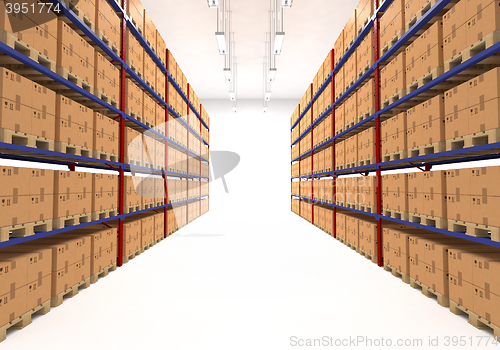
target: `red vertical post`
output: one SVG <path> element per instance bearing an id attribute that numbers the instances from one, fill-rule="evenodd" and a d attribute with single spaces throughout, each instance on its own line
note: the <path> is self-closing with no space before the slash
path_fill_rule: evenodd
<path id="1" fill-rule="evenodd" d="M 121 114 L 120 118 L 119 129 L 119 162 L 121 163 L 119 173 L 119 194 L 118 211 L 119 215 L 124 215 L 124 205 L 125 183 L 123 163 L 125 162 L 125 119 Z M 126 9 L 126 0 L 122 0 L 121 3 L 123 12 L 121 15 L 121 53 L 120 57 L 124 63 L 126 60 L 126 51 L 127 47 L 126 42 L 126 21 L 125 17 Z M 120 75 L 120 110 L 125 113 L 126 90 L 126 74 L 124 66 L 121 64 Z M 123 265 L 123 218 L 119 218 L 118 237 L 118 251 L 117 264 L 119 267 Z"/>
<path id="2" fill-rule="evenodd" d="M 376 179 L 377 183 L 376 187 L 377 195 L 377 214 L 381 216 L 382 200 L 381 190 L 382 186 L 381 179 L 381 170 L 378 165 L 381 161 L 381 140 L 380 119 L 378 116 L 375 120 L 376 142 Z M 382 223 L 380 218 L 377 218 L 377 254 L 378 266 L 383 266 L 382 235 Z M 379 38 L 380 32 L 378 15 L 376 15 L 374 21 L 374 62 L 378 61 L 379 57 Z M 378 64 L 375 69 L 375 112 L 380 111 L 380 70 Z M 374 11 L 376 12 L 378 8 L 378 0 L 374 0 Z"/>
<path id="3" fill-rule="evenodd" d="M 336 157 L 336 144 L 334 139 L 332 145 L 332 179 L 333 183 L 332 196 L 333 212 L 332 229 L 333 233 L 333 237 L 336 238 L 337 234 L 336 229 L 336 197 L 336 189 L 337 183 L 336 185 L 337 177 L 335 173 L 334 174 L 335 169 Z M 335 82 L 334 61 L 335 63 L 334 56 L 334 49 L 332 49 L 332 55 L 331 61 L 332 73 L 331 84 L 332 98 L 331 102 L 334 107 L 335 100 Z M 335 108 L 333 107 L 332 114 L 332 123 L 331 121 L 332 129 L 331 134 L 333 139 L 335 135 Z"/>
<path id="4" fill-rule="evenodd" d="M 169 51 L 170 50 L 166 49 L 166 65 L 165 80 L 166 84 L 165 89 L 165 100 L 166 104 L 165 109 L 165 136 L 168 137 L 168 117 L 169 113 L 167 108 L 169 104 L 169 87 L 168 89 L 169 83 L 168 77 L 169 63 Z M 164 238 L 167 238 L 168 230 L 168 220 L 167 216 L 168 210 L 167 211 L 168 197 L 168 188 L 167 183 L 168 185 L 166 173 L 164 173 L 164 206 Z M 165 141 L 165 171 L 169 170 L 168 169 L 168 141 Z"/>
<path id="5" fill-rule="evenodd" d="M 188 176 L 189 174 L 189 141 L 189 137 L 190 133 L 189 126 L 189 116 L 190 112 L 189 101 L 190 89 L 190 85 L 188 82 L 187 87 L 187 99 L 186 103 L 187 111 L 186 120 L 187 126 L 186 131 L 187 129 L 187 139 L 186 141 L 187 145 L 186 149 L 187 147 L 186 153 L 187 157 L 186 172 Z M 186 180 L 186 191 L 187 195 L 186 210 L 186 226 L 189 222 L 189 178 L 187 175 Z"/>

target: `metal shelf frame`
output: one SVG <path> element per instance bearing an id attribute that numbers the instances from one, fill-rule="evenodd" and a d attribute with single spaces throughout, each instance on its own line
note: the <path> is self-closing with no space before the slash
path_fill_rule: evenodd
<path id="1" fill-rule="evenodd" d="M 500 248 L 500 242 L 492 241 L 491 239 L 483 237 L 478 237 L 470 236 L 460 232 L 455 232 L 443 229 L 440 229 L 433 226 L 428 226 L 417 223 L 390 217 L 373 213 L 362 211 L 355 209 L 342 206 L 308 198 L 295 195 L 292 195 L 292 197 L 297 198 L 303 201 L 310 202 L 348 211 L 355 213 L 366 215 L 372 217 L 377 220 L 385 220 L 395 222 L 401 224 L 412 226 L 416 228 L 423 229 L 435 232 L 478 243 L 495 247 Z"/>
<path id="2" fill-rule="evenodd" d="M 336 141 L 352 136 L 370 126 L 375 126 L 376 160 L 374 164 L 314 174 L 311 168 L 311 174 L 291 177 L 291 181 L 312 180 L 312 188 L 314 192 L 314 181 L 321 178 L 331 178 L 335 180 L 340 176 L 355 174 L 367 175 L 372 172 L 376 172 L 377 206 L 376 213 L 370 213 L 358 210 L 307 198 L 301 196 L 301 186 L 298 187 L 299 194 L 290 197 L 299 199 L 299 215 L 302 216 L 300 204 L 304 200 L 312 204 L 312 221 L 314 225 L 314 205 L 325 205 L 333 208 L 333 236 L 336 237 L 336 209 L 342 209 L 374 217 L 377 222 L 377 264 L 383 267 L 382 234 L 383 220 L 391 221 L 495 247 L 500 247 L 500 243 L 487 238 L 468 236 L 464 233 L 459 233 L 389 217 L 382 215 L 382 197 L 381 192 L 383 171 L 404 169 L 417 167 L 424 171 L 430 171 L 433 166 L 448 164 L 500 158 L 500 142 L 441 152 L 402 159 L 382 162 L 381 147 L 381 116 L 387 113 L 396 107 L 407 102 L 426 91 L 442 83 L 491 56 L 500 52 L 500 42 L 494 45 L 465 61 L 384 108 L 380 107 L 380 65 L 384 63 L 421 30 L 431 19 L 442 11 L 449 4 L 451 0 L 439 0 L 394 44 L 383 55 L 379 56 L 379 17 L 394 0 L 385 0 L 379 8 L 378 0 L 374 0 L 374 14 L 330 74 L 332 86 L 332 105 L 320 116 L 295 140 L 291 144 L 291 148 L 298 143 L 299 157 L 292 160 L 291 164 L 299 161 L 299 174 L 302 173 L 301 163 L 306 158 L 311 157 L 311 165 L 314 164 L 314 154 L 320 150 L 331 147 L 332 155 L 332 165 L 335 169 L 335 151 Z M 331 135 L 335 135 L 335 107 L 341 103 L 361 85 L 368 78 L 373 76 L 375 88 L 375 110 L 374 114 L 315 147 L 311 146 L 310 150 L 302 154 L 300 141 L 309 131 L 313 140 L 314 127 L 330 114 L 332 114 L 332 131 Z M 348 89 L 336 100 L 334 79 L 336 73 L 353 53 L 356 48 L 373 27 L 374 33 L 374 64 Z M 314 103 L 319 95 L 315 95 L 303 111 L 299 108 L 299 117 L 292 127 L 292 132 L 309 109 L 314 108 Z M 328 87 L 330 82 L 326 81 L 322 86 L 323 90 Z M 333 198 L 336 199 L 336 184 L 333 188 Z"/>
<path id="3" fill-rule="evenodd" d="M 184 152 L 187 158 L 191 157 L 199 160 L 200 172 L 203 161 L 209 164 L 209 160 L 201 157 L 202 143 L 209 147 L 209 143 L 202 138 L 189 124 L 189 113 L 193 111 L 199 121 L 200 131 L 202 126 L 210 130 L 187 98 L 168 72 L 168 50 L 166 50 L 167 60 L 167 69 L 163 65 L 126 15 L 126 0 L 121 0 L 122 7 L 113 0 L 107 0 L 119 16 L 121 21 L 120 30 L 121 40 L 119 56 L 109 47 L 78 17 L 61 0 L 49 0 L 54 4 L 58 4 L 61 12 L 113 61 L 120 69 L 120 107 L 116 108 L 17 51 L 0 42 L 0 52 L 13 58 L 49 78 L 78 93 L 82 96 L 116 114 L 119 119 L 119 161 L 115 162 L 11 144 L 0 143 L 0 158 L 19 160 L 68 166 L 71 171 L 75 171 L 76 166 L 96 169 L 117 171 L 119 180 L 118 215 L 113 217 L 67 227 L 20 238 L 12 238 L 5 242 L 0 242 L 0 248 L 40 238 L 45 237 L 112 220 L 118 220 L 118 245 L 117 266 L 123 266 L 123 221 L 129 216 L 150 211 L 163 209 L 165 217 L 164 224 L 164 237 L 167 238 L 167 208 L 171 206 L 185 204 L 192 201 L 210 197 L 201 195 L 201 184 L 209 181 L 209 177 L 174 172 L 127 164 L 124 162 L 125 148 L 125 122 L 132 123 L 133 128 L 142 129 L 149 132 L 153 138 L 165 143 L 165 168 L 168 164 L 168 146 L 170 145 Z M 199 182 L 200 188 L 199 197 L 130 213 L 124 213 L 124 180 L 125 172 L 136 173 L 143 173 L 162 176 L 164 180 L 165 198 L 165 204 L 168 200 L 167 177 L 177 177 L 193 181 Z M 135 119 L 125 113 L 125 91 L 127 75 L 134 79 L 137 83 L 161 105 L 165 107 L 165 115 L 166 135 L 168 135 L 168 119 L 169 113 L 177 118 L 186 128 L 188 144 L 186 148 Z M 128 27 L 131 31 L 160 68 L 166 77 L 166 82 L 171 81 L 172 85 L 187 103 L 187 122 L 168 105 L 168 82 L 165 87 L 167 102 L 162 100 L 155 91 L 148 86 L 126 63 L 126 54 L 127 48 L 126 37 Z M 189 136 L 190 132 L 200 141 L 199 155 L 189 149 Z M 186 204 L 186 223 L 189 223 L 188 217 L 189 206 Z M 185 196 L 189 199 L 189 185 Z M 201 204 L 199 213 L 201 216 Z"/>
<path id="4" fill-rule="evenodd" d="M 70 226 L 45 232 L 38 232 L 33 235 L 25 237 L 15 237 L 8 240 L 4 242 L 0 242 L 0 249 L 6 247 L 30 241 L 55 235 L 57 234 L 71 231 L 102 223 L 104 223 L 115 220 L 123 220 L 127 217 L 135 215 L 152 211 L 157 211 L 161 209 L 166 208 L 196 200 L 200 200 L 209 196 L 199 196 L 201 197 L 191 198 L 187 200 L 180 201 L 156 207 L 133 212 L 114 216 L 108 218 L 82 223 L 78 225 Z"/>
<path id="5" fill-rule="evenodd" d="M 162 72 L 167 74 L 168 79 L 172 84 L 178 93 L 180 94 L 184 101 L 188 102 L 189 105 L 192 111 L 197 117 L 205 128 L 209 131 L 209 128 L 189 100 L 189 98 L 184 94 L 170 74 L 167 69 L 162 63 L 152 48 L 148 45 L 146 41 L 132 22 L 128 17 L 124 9 L 124 5 L 121 6 L 113 0 L 107 0 L 108 2 L 113 8 L 117 14 L 125 18 L 127 27 L 136 38 L 141 45 L 142 45 L 146 52 L 153 60 L 161 70 Z M 155 93 L 148 87 L 147 92 L 152 91 L 156 99 L 162 104 L 166 107 L 166 103 Z M 61 1 L 59 0 L 50 0 L 53 1 Z M 195 130 L 191 131 L 196 134 Z M 209 144 L 205 142 L 207 145 Z"/>
<path id="6" fill-rule="evenodd" d="M 125 67 L 126 73 L 136 81 L 136 83 L 157 101 L 157 103 L 168 109 L 170 113 L 176 117 L 185 126 L 199 139 L 208 146 L 208 144 L 196 131 L 192 129 L 186 121 L 182 118 L 148 85 L 127 65 L 123 59 L 119 56 L 110 48 L 70 9 L 60 0 L 49 0 L 54 4 L 59 4 L 62 14 L 68 18 L 74 24 L 109 56 L 114 62 L 122 67 Z M 185 101 L 187 99 L 161 62 L 134 25 L 129 19 L 126 14 L 114 0 L 107 0 L 109 4 L 113 7 L 119 16 L 125 17 L 127 27 L 141 44 L 145 50 L 153 59 L 163 73 L 167 73 L 167 76 L 175 83 L 176 89 Z M 192 105 L 192 110 L 204 125 L 206 125 Z"/>
<path id="7" fill-rule="evenodd" d="M 375 62 L 359 79 L 336 100 L 323 115 L 319 118 L 292 143 L 293 146 L 336 107 L 340 104 L 349 96 L 369 77 L 374 74 L 376 69 L 396 52 L 414 36 L 437 14 L 452 0 L 439 0 L 435 5 L 431 7 L 429 11 L 423 16 L 390 48 L 380 57 L 374 60 Z M 375 28 L 375 22 L 378 22 L 378 15 L 384 12 L 393 0 L 386 0 L 377 10 L 346 52 L 338 63 L 334 68 L 330 76 L 338 72 L 343 65 L 352 54 L 372 28 Z M 314 101 L 311 101 L 308 106 L 299 117 L 292 127 L 293 130 Z M 388 106 L 389 110 L 395 107 Z M 320 95 L 318 94 L 314 100 Z"/>

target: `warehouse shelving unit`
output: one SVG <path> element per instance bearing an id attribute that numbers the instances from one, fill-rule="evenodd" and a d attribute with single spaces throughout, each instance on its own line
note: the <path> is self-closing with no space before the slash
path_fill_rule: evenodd
<path id="1" fill-rule="evenodd" d="M 311 113 L 311 124 L 297 139 L 293 140 L 291 147 L 299 143 L 299 156 L 292 160 L 291 163 L 299 162 L 299 174 L 302 174 L 301 165 L 303 159 L 309 157 L 314 158 L 314 153 L 332 146 L 333 162 L 332 171 L 326 172 L 292 177 L 291 180 L 311 179 L 314 187 L 314 180 L 333 177 L 333 194 L 332 203 L 325 202 L 303 197 L 299 185 L 299 195 L 292 195 L 292 203 L 294 198 L 299 198 L 299 215 L 302 215 L 300 205 L 302 201 L 328 206 L 333 207 L 333 236 L 337 238 L 336 225 L 336 208 L 341 209 L 375 218 L 377 223 L 377 257 L 379 266 L 383 266 L 382 235 L 383 220 L 395 222 L 494 247 L 500 247 L 500 243 L 485 237 L 476 237 L 435 227 L 382 215 L 382 171 L 412 168 L 417 168 L 423 171 L 430 171 L 436 165 L 500 158 L 500 142 L 487 144 L 382 162 L 381 155 L 381 121 L 388 118 L 387 113 L 477 64 L 489 57 L 500 52 L 500 43 L 494 44 L 483 51 L 468 59 L 385 107 L 380 109 L 380 66 L 404 46 L 416 37 L 417 33 L 425 27 L 433 17 L 441 13 L 452 2 L 448 0 L 439 0 L 383 54 L 379 58 L 379 17 L 391 4 L 393 0 L 386 0 L 379 6 L 378 0 L 374 0 L 374 14 L 336 65 L 332 63 L 333 71 L 307 106 L 302 110 L 299 104 L 299 117 L 293 124 L 291 130 L 297 127 L 300 121 L 313 106 L 320 94 L 332 84 L 332 105 L 314 121 Z M 366 176 L 372 172 L 376 172 L 376 214 L 338 205 L 335 201 L 336 195 L 336 179 L 340 176 L 351 174 L 360 174 Z M 375 125 L 376 160 L 374 164 L 345 168 L 347 169 L 335 170 L 335 143 Z M 373 76 L 375 83 L 375 110 L 372 115 L 341 132 L 335 135 L 335 108 L 360 87 L 363 82 Z M 374 64 L 335 101 L 335 76 L 372 28 L 374 29 Z M 313 136 L 315 126 L 332 113 L 332 137 L 318 146 L 312 148 L 303 154 L 300 148 L 300 140 L 309 133 Z M 311 221 L 314 225 L 314 213 Z"/>
<path id="2" fill-rule="evenodd" d="M 125 130 L 126 126 L 143 132 L 147 131 L 154 139 L 165 144 L 165 169 L 167 169 L 169 145 L 185 153 L 187 157 L 198 159 L 201 167 L 202 162 L 208 164 L 209 160 L 202 157 L 202 146 L 206 145 L 209 150 L 209 143 L 189 125 L 189 114 L 194 113 L 201 127 L 205 127 L 209 132 L 209 127 L 189 100 L 189 86 L 187 97 L 183 92 L 168 70 L 168 50 L 167 50 L 166 68 L 126 14 L 126 0 L 121 0 L 121 6 L 113 0 L 107 0 L 121 20 L 121 51 L 120 56 L 107 45 L 71 10 L 61 0 L 50 0 L 54 5 L 58 4 L 62 14 L 105 54 L 120 70 L 120 104 L 119 108 L 114 107 L 101 99 L 5 44 L 0 42 L 0 52 L 11 57 L 30 68 L 77 93 L 117 115 L 115 119 L 119 118 L 119 161 L 116 162 L 7 143 L 0 142 L 0 158 L 69 166 L 70 171 L 75 171 L 76 166 L 88 168 L 118 171 L 119 178 L 118 215 L 103 219 L 82 223 L 78 225 L 55 229 L 48 232 L 38 232 L 33 235 L 25 237 L 14 237 L 4 242 L 0 242 L 0 248 L 9 246 L 113 220 L 119 220 L 117 265 L 121 266 L 123 262 L 123 222 L 126 217 L 146 212 L 163 210 L 165 216 L 164 225 L 164 238 L 167 238 L 167 208 L 173 206 L 208 197 L 201 194 L 201 185 L 198 197 L 189 198 L 189 186 L 186 186 L 186 200 L 168 203 L 167 176 L 176 177 L 189 181 L 208 182 L 208 177 L 184 173 L 133 165 L 125 163 Z M 164 205 L 128 213 L 124 212 L 125 172 L 157 175 L 164 178 Z M 160 133 L 125 113 L 126 89 L 126 76 L 130 77 L 160 105 L 165 107 L 165 114 L 166 136 Z M 165 101 L 140 77 L 125 63 L 127 48 L 126 37 L 127 27 L 150 56 L 166 77 L 165 92 Z M 175 117 L 180 123 L 186 127 L 188 135 L 188 143 L 186 148 L 168 137 L 168 118 L 169 114 Z M 168 90 L 170 83 L 186 103 L 187 121 L 177 114 L 168 104 Z M 189 137 L 190 133 L 200 140 L 200 155 L 189 149 Z M 189 223 L 189 206 L 186 206 L 186 223 Z M 202 108 L 200 103 L 200 113 Z"/>

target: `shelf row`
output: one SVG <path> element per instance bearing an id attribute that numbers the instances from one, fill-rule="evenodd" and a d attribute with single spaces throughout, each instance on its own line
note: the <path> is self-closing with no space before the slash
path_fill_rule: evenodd
<path id="1" fill-rule="evenodd" d="M 483 237 L 478 237 L 470 236 L 464 233 L 450 231 L 446 229 L 442 229 L 432 226 L 425 225 L 418 222 L 413 222 L 406 220 L 389 216 L 382 215 L 378 215 L 375 213 L 371 213 L 360 210 L 354 208 L 346 207 L 318 200 L 292 195 L 292 197 L 305 201 L 318 204 L 323 205 L 330 207 L 335 208 L 346 210 L 351 212 L 361 214 L 372 217 L 378 220 L 385 220 L 402 224 L 410 226 L 417 228 L 431 231 L 478 243 L 486 245 L 500 248 L 500 242 L 493 241 L 489 238 Z"/>
<path id="2" fill-rule="evenodd" d="M 116 114 L 121 116 L 127 120 L 127 125 L 141 131 L 146 131 L 150 137 L 162 142 L 167 142 L 174 147 L 185 152 L 191 156 L 206 162 L 208 162 L 208 160 L 198 155 L 185 147 L 161 134 L 161 129 L 156 130 L 149 127 L 102 100 L 66 79 L 48 69 L 8 46 L 0 42 L 0 51 L 7 55 L 12 57 L 31 68 L 41 77 L 45 76 L 52 79 L 63 87 L 68 88 L 59 90 L 64 94 L 68 94 L 70 91 L 74 91 L 88 100 L 88 103 L 92 103 L 108 109 Z M 7 129 L 3 129 L 3 134 L 2 141 L 8 141 L 6 143 L 20 143 L 22 145 L 29 145 L 33 148 L 41 148 L 50 149 L 51 140 L 42 135 L 38 136 Z M 38 86 L 36 82 L 32 82 L 26 78 L 26 83 L 22 86 L 13 86 L 17 84 L 12 82 L 10 88 L 24 88 L 27 83 L 33 85 L 29 89 L 34 89 Z M 44 100 L 44 95 L 40 94 L 40 103 L 47 103 Z M 33 107 L 33 102 L 28 102 L 26 108 L 29 109 Z M 48 93 L 49 89 L 43 89 L 44 94 Z M 9 81 L 3 77 L 3 84 Z M 35 122 L 28 121 L 30 126 Z M 37 121 L 40 125 L 43 120 Z M 13 76 L 17 73 L 11 72 Z M 109 119 L 111 123 L 113 119 Z M 31 74 L 36 74 L 32 71 Z M 41 150 L 36 150 L 37 153 Z"/>
<path id="3" fill-rule="evenodd" d="M 130 216 L 166 208 L 174 207 L 194 201 L 208 198 L 208 195 L 181 200 L 166 204 L 157 204 L 139 205 L 136 206 L 136 210 L 117 216 L 116 211 L 108 211 L 110 216 L 103 218 L 90 219 L 93 217 L 82 215 L 76 215 L 72 218 L 62 221 L 63 227 L 40 232 L 35 232 L 31 235 L 23 237 L 12 237 L 5 241 L 0 243 L 0 248 L 16 245 L 34 240 L 59 234 L 83 228 L 94 225 L 108 222 L 114 220 L 124 220 Z M 45 229 L 42 226 L 41 229 Z"/>
<path id="4" fill-rule="evenodd" d="M 128 213 L 162 205 L 168 203 L 204 196 L 208 196 L 208 182 L 201 179 L 171 178 L 155 174 L 147 174 L 143 175 L 134 173 L 121 179 L 119 174 L 103 174 L 17 167 L 0 167 L 0 175 L 3 185 L 0 192 L 3 205 L 3 214 L 0 220 L 0 242 L 8 241 L 12 238 L 30 236 L 38 232 L 44 232 L 98 219 L 117 215 L 120 199 L 124 202 L 123 213 Z M 123 180 L 123 198 L 119 195 Z"/>
<path id="5" fill-rule="evenodd" d="M 412 23 L 407 30 L 399 31 L 393 39 L 387 41 L 392 44 L 386 46 L 379 59 L 375 59 L 374 39 L 373 26 L 375 17 L 371 18 L 359 34 L 339 60 L 335 58 L 336 62 L 332 75 L 335 79 L 339 72 L 342 73 L 341 80 L 341 88 L 335 88 L 333 96 L 334 101 L 326 113 L 329 113 L 360 88 L 365 81 L 374 74 L 375 69 L 388 61 L 394 54 L 399 52 L 404 49 L 403 45 L 409 45 L 417 36 L 421 35 L 424 29 L 428 29 L 431 22 L 435 23 L 435 16 L 443 14 L 443 11 L 450 8 L 450 0 L 439 0 L 432 7 L 428 8 L 428 3 L 423 6 L 427 9 L 424 14 Z M 356 59 L 356 55 L 352 56 L 368 34 L 370 34 L 370 40 L 363 45 L 367 47 L 363 51 L 364 56 L 368 55 L 365 51 L 373 54 L 374 59 L 368 61 L 371 65 L 357 67 L 356 63 L 362 59 Z M 349 58 L 351 63 L 352 78 L 344 84 L 344 78 L 342 68 Z M 305 109 L 302 109 L 299 118 L 292 124 L 292 131 L 310 109 L 311 105 L 319 95 L 318 95 L 308 103 Z M 319 120 L 316 120 L 316 122 L 301 133 L 299 137 L 293 141 L 292 146 L 312 129 Z M 393 1 L 386 0 L 376 12 L 378 14 L 385 10 Z"/>
<path id="6" fill-rule="evenodd" d="M 161 36 L 155 27 L 141 3 L 137 0 L 132 1 L 127 1 L 127 13 L 125 17 L 127 27 L 140 45 L 142 46 L 146 53 L 154 62 L 161 71 L 167 74 L 168 81 L 173 85 L 176 90 L 189 105 L 191 109 L 207 130 L 209 130 L 208 122 L 208 118 L 202 118 L 198 109 L 193 105 L 193 101 L 185 95 L 189 94 L 189 88 L 184 75 L 180 78 L 176 79 L 177 73 L 174 77 L 173 68 L 168 70 L 166 66 L 174 65 L 179 68 L 172 56 L 167 54 L 163 54 L 165 45 Z M 113 7 L 117 14 L 125 14 L 122 8 L 115 0 L 107 0 L 109 4 Z M 177 80 L 184 80 L 182 90 Z M 152 33 L 144 39 L 143 33 Z M 152 45 L 154 40 L 162 42 Z M 148 23 L 151 28 L 149 31 L 147 27 Z M 153 33 L 156 33 L 156 38 L 153 38 Z M 164 101 L 158 100 L 161 103 L 165 105 Z M 160 40 L 157 39 L 159 35 Z"/>
<path id="7" fill-rule="evenodd" d="M 316 178 L 338 176 L 353 174 L 367 174 L 378 170 L 385 171 L 412 168 L 417 168 L 430 170 L 432 166 L 448 164 L 453 164 L 481 160 L 495 159 L 500 158 L 500 141 L 492 144 L 488 144 L 435 153 L 425 154 L 413 157 L 385 161 L 381 163 L 376 163 L 351 167 L 346 167 L 336 170 L 326 170 L 332 168 L 331 157 L 329 164 L 326 155 L 331 153 L 329 148 L 323 150 L 325 158 L 324 169 L 319 162 L 317 167 L 312 166 L 312 170 L 309 163 L 304 166 L 300 171 L 305 174 L 298 176 L 298 163 L 292 164 L 292 175 L 291 179 L 299 179 Z M 383 159 L 389 157 L 389 155 L 382 155 Z"/>
<path id="8" fill-rule="evenodd" d="M 431 148 L 431 144 L 437 142 L 446 143 L 444 147 L 430 151 L 423 149 L 416 155 L 441 152 L 445 149 L 452 150 L 497 142 L 496 131 L 498 125 L 495 121 L 499 113 L 494 108 L 496 90 L 477 83 L 477 79 L 486 79 L 494 84 L 497 78 L 496 74 L 500 69 L 481 70 L 482 75 L 476 75 L 471 79 L 464 79 L 465 82 L 450 89 L 437 90 L 440 84 L 445 84 L 449 78 L 457 75 L 500 51 L 500 43 L 496 43 L 480 53 L 418 88 L 409 94 L 395 101 L 386 107 L 349 127 L 316 146 L 304 145 L 309 150 L 291 161 L 294 162 L 307 157 L 311 154 L 331 145 L 335 141 L 348 140 L 360 132 L 364 132 L 375 124 L 376 119 L 380 116 L 381 120 L 408 119 L 411 112 L 415 122 L 410 127 L 418 126 L 413 133 L 422 134 L 416 142 L 416 147 L 423 148 Z M 465 112 L 468 108 L 474 109 L 476 105 L 474 97 L 476 93 L 489 91 L 487 114 L 482 108 L 481 114 L 468 116 Z M 436 99 L 431 120 L 435 120 L 434 126 L 429 120 L 422 118 L 422 109 L 429 109 L 431 102 Z M 436 133 L 433 142 L 427 142 L 424 134 L 428 132 L 431 126 Z M 334 107 L 330 107 L 315 123 L 317 125 L 326 118 Z M 398 115 L 388 114 L 392 108 L 401 106 Z M 418 97 L 432 89 L 431 95 L 424 96 L 424 103 Z M 474 84 L 477 91 L 466 91 L 469 84 Z M 460 110 L 460 120 L 454 114 L 455 107 Z M 476 124 L 482 124 L 481 129 L 476 130 Z M 446 140 L 445 131 L 448 131 L 449 136 Z M 409 156 L 416 153 L 408 151 Z M 468 104 L 468 93 L 471 98 Z M 408 137 L 417 136 L 408 134 Z M 409 125 L 406 130 L 411 130 Z M 333 132 L 334 126 L 331 126 Z"/>
<path id="9" fill-rule="evenodd" d="M 123 222 L 114 220 L 78 227 L 70 232 L 61 233 L 56 236 L 47 236 L 34 242 L 28 241 L 21 245 L 0 248 L 0 269 L 3 273 L 0 277 L 0 294 L 2 298 L 2 312 L 0 316 L 0 342 L 4 341 L 13 329 L 23 328 L 32 322 L 32 315 L 44 315 L 64 303 L 68 298 L 77 295 L 80 289 L 85 289 L 96 283 L 111 272 L 116 270 L 118 257 L 126 263 L 145 252 L 187 224 L 195 220 L 209 210 L 207 200 L 201 200 L 159 211 L 152 210 L 130 216 Z M 120 229 L 124 234 L 119 234 Z"/>
<path id="10" fill-rule="evenodd" d="M 45 36 L 35 46 L 27 44 L 19 38 L 29 40 L 30 36 L 16 32 L 12 33 L 13 29 L 8 26 L 8 19 L 6 18 L 7 27 L 0 40 L 8 47 L 11 48 L 10 52 L 2 51 L 8 55 L 2 58 L 2 63 L 30 79 L 55 90 L 63 92 L 69 97 L 98 110 L 103 114 L 116 113 L 109 105 L 118 109 L 120 101 L 119 69 L 114 65 L 122 62 L 113 50 L 105 44 L 101 38 L 107 39 L 99 30 L 100 36 L 95 33 L 71 11 L 66 9 L 61 5 L 60 7 L 67 16 L 56 17 L 55 14 L 47 15 L 41 14 L 33 19 L 33 25 L 39 22 L 44 24 Z M 135 71 L 125 64 L 124 67 L 128 75 L 125 99 L 125 112 L 147 126 L 156 126 L 155 117 L 163 111 L 166 104 L 151 88 Z M 57 83 L 47 80 L 47 74 L 41 72 L 27 62 L 17 59 L 22 56 L 29 57 L 35 62 L 40 63 L 46 70 L 51 71 L 80 87 L 79 91 L 54 79 Z M 170 106 L 166 106 L 167 110 L 173 115 L 204 143 L 208 144 L 200 135 L 200 123 L 189 123 L 178 115 Z M 108 104 L 104 105 L 90 98 L 89 95 L 97 97 Z M 102 54 L 110 56 L 111 62 Z M 153 99 L 159 100 L 160 104 L 155 103 Z M 165 91 L 165 82 L 163 82 L 163 91 Z M 208 140 L 208 131 L 204 138 Z M 19 62 L 30 67 L 21 66 Z M 195 124 L 198 130 L 192 129 Z M 58 51 L 57 59 L 54 57 Z M 34 27 L 28 30 L 34 31 Z M 18 56 L 14 54 L 17 50 Z"/>
<path id="11" fill-rule="evenodd" d="M 165 66 L 171 64 L 175 71 L 178 67 L 170 52 L 170 58 L 167 52 L 165 43 L 148 14 L 139 0 L 127 1 L 127 14 L 125 14 L 120 5 L 115 0 L 103 0 L 95 3 L 84 3 L 70 4 L 70 10 L 59 0 L 50 0 L 54 4 L 59 3 L 63 10 L 61 14 L 67 17 L 74 25 L 94 42 L 99 41 L 102 37 L 108 44 L 106 53 L 115 63 L 124 64 L 129 74 L 129 65 L 122 61 L 119 56 L 120 49 L 119 40 L 121 31 L 120 24 L 122 14 L 125 19 L 128 31 L 127 38 L 129 42 L 126 48 L 130 57 L 126 60 L 133 66 L 134 73 L 139 74 L 141 78 L 139 82 L 143 88 L 161 104 L 165 106 L 165 102 L 157 95 L 165 92 L 158 88 L 158 94 L 150 88 L 143 80 L 142 64 L 139 56 L 138 61 L 134 61 L 134 51 L 144 50 L 144 60 L 152 61 L 150 66 L 154 64 L 161 72 L 166 74 L 168 81 L 188 104 L 193 112 L 208 131 L 208 118 L 202 118 L 201 113 L 192 103 L 196 100 L 187 98 L 188 89 L 186 81 L 181 88 L 176 80 L 177 75 L 171 70 L 167 70 Z M 115 40 L 109 40 L 109 34 L 102 30 L 96 29 L 97 36 L 88 32 L 95 27 L 87 14 L 93 12 L 95 7 L 95 19 L 100 20 L 99 13 L 106 19 L 100 24 L 113 33 Z M 109 25 L 110 18 L 114 19 L 113 23 Z M 150 84 L 152 79 L 146 79 Z M 182 72 L 183 79 L 178 80 L 186 80 Z M 101 11 L 100 5 L 105 10 Z M 83 11 L 78 7 L 84 7 Z"/>

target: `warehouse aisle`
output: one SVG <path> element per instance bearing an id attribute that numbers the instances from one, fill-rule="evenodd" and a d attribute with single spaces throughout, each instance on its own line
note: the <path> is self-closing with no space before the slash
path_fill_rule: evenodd
<path id="1" fill-rule="evenodd" d="M 445 336 L 478 336 L 491 334 L 472 328 L 465 319 L 452 315 L 448 309 L 437 307 L 435 300 L 427 298 L 318 229 L 291 213 L 288 181 L 289 177 L 289 147 L 289 104 L 282 106 L 283 115 L 260 115 L 260 100 L 253 111 L 241 101 L 238 114 L 211 118 L 211 149 L 237 152 L 241 157 L 241 163 L 225 177 L 229 193 L 225 194 L 221 180 L 212 183 L 210 190 L 211 200 L 209 213 L 92 286 L 41 318 L 37 317 L 27 330 L 10 334 L 2 345 L 7 349 L 89 349 L 195 349 L 240 350 L 270 349 L 274 350 L 295 348 L 300 344 L 293 339 L 330 338 L 343 340 L 348 345 L 358 337 L 368 337 L 373 340 L 422 339 L 423 348 L 428 348 L 429 338 L 439 337 L 439 346 L 433 348 L 445 347 Z M 207 111 L 214 116 L 218 115 L 215 105 L 207 104 Z"/>

